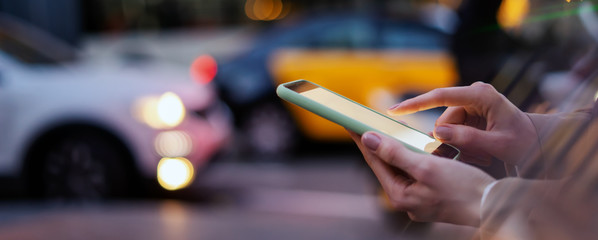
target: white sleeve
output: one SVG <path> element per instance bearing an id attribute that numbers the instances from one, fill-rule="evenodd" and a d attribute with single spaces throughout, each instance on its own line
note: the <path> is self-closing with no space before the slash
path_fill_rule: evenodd
<path id="1" fill-rule="evenodd" d="M 487 197 L 487 196 L 491 190 L 496 184 L 498 181 L 494 180 L 496 181 L 494 181 L 486 186 L 483 192 L 483 193 L 480 204 L 480 214 L 482 211 L 482 209 L 485 201 Z"/>

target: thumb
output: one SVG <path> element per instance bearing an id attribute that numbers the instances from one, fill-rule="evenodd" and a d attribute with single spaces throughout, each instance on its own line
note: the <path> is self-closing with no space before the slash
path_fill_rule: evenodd
<path id="1" fill-rule="evenodd" d="M 373 132 L 367 132 L 362 137 L 362 141 L 364 145 L 378 157 L 378 158 L 387 163 L 402 170 L 411 176 L 411 171 L 421 163 L 421 157 L 415 156 L 416 153 L 409 150 L 401 143 L 397 140 L 386 135 Z"/>
<path id="2" fill-rule="evenodd" d="M 452 145 L 463 150 L 475 150 L 474 152 L 492 153 L 496 145 L 496 136 L 491 132 L 463 125 L 451 124 L 438 125 L 434 130 L 434 137 L 435 137 L 444 143 Z"/>

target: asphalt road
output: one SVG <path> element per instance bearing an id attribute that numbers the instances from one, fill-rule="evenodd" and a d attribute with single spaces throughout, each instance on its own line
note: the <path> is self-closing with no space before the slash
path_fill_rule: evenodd
<path id="1" fill-rule="evenodd" d="M 12 200 L 0 202 L 0 239 L 218 239 L 470 239 L 475 229 L 459 227 L 447 224 L 432 224 L 412 223 L 402 214 L 390 214 L 381 206 L 375 182 L 369 170 L 356 154 L 348 154 L 344 156 L 305 156 L 294 158 L 271 159 L 267 161 L 240 159 L 218 159 L 203 171 L 192 186 L 174 197 L 110 201 L 99 203 L 36 202 Z"/>
<path id="2" fill-rule="evenodd" d="M 413 223 L 403 214 L 390 214 L 381 204 L 375 179 L 353 147 L 353 151 L 328 151 L 324 154 L 314 153 L 282 157 L 255 157 L 248 159 L 241 156 L 224 156 L 217 159 L 200 172 L 193 185 L 183 191 L 159 198 L 147 198 L 98 202 L 38 202 L 16 199 L 0 200 L 0 239 L 65 239 L 167 239 L 171 240 L 186 239 L 328 239 L 471 239 L 475 229 L 443 224 L 431 224 Z M 132 45 L 153 49 L 151 56 L 185 66 L 198 55 L 208 53 L 224 60 L 248 46 L 253 33 L 251 29 L 234 29 L 229 31 L 193 33 L 172 33 L 168 36 L 134 35 L 129 38 L 115 40 L 109 37 L 97 37 L 88 39 L 84 52 L 100 64 L 113 64 L 123 50 Z"/>

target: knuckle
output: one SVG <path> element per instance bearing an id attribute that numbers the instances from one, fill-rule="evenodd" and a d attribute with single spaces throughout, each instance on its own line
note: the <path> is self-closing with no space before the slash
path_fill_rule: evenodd
<path id="1" fill-rule="evenodd" d="M 509 143 L 515 142 L 517 140 L 517 136 L 508 134 L 507 134 L 500 136 L 498 140 L 497 138 L 494 142 L 493 147 L 497 152 L 506 152 L 510 150 L 512 148 Z"/>
<path id="2" fill-rule="evenodd" d="M 441 88 L 437 88 L 432 90 L 428 93 L 431 95 L 435 97 L 442 97 L 445 93 L 445 89 Z"/>
<path id="3" fill-rule="evenodd" d="M 452 141 L 459 144 L 460 145 L 466 146 L 470 146 L 474 144 L 477 138 L 474 136 L 474 132 L 467 128 L 464 128 L 460 131 L 456 131 L 453 137 Z"/>
<path id="4" fill-rule="evenodd" d="M 495 88 L 490 84 L 486 83 L 478 82 L 480 83 L 475 86 L 478 90 L 478 94 L 482 96 L 494 96 L 496 92 Z"/>
<path id="5" fill-rule="evenodd" d="M 406 197 L 402 192 L 399 192 L 395 191 L 393 192 L 388 194 L 389 202 L 393 209 L 399 210 L 402 211 L 409 211 L 411 206 L 405 201 Z"/>
<path id="6" fill-rule="evenodd" d="M 392 161 L 394 157 L 394 154 L 391 146 L 390 148 L 386 142 L 387 141 L 382 140 L 379 147 L 377 151 L 377 153 L 383 160 L 388 161 Z"/>
<path id="7" fill-rule="evenodd" d="M 398 192 L 395 187 L 391 187 L 391 188 L 387 190 L 387 195 L 390 201 L 395 202 L 400 198 L 397 196 Z"/>
<path id="8" fill-rule="evenodd" d="M 414 171 L 414 175 L 416 175 L 421 179 L 428 179 L 434 172 L 434 170 L 436 167 L 434 163 L 430 161 L 421 161 L 417 166 Z"/>
<path id="9" fill-rule="evenodd" d="M 395 187 L 391 187 L 388 192 L 388 196 L 391 201 L 396 202 L 402 202 L 406 197 L 404 192 Z"/>
<path id="10" fill-rule="evenodd" d="M 484 82 L 479 81 L 474 83 L 470 86 L 472 86 L 482 89 L 488 90 L 492 90 L 495 88 L 492 85 Z"/>
<path id="11" fill-rule="evenodd" d="M 396 167 L 397 167 L 401 166 L 401 162 L 400 164 L 402 154 L 401 153 L 401 147 L 403 146 L 397 145 L 391 144 L 383 142 L 380 147 L 378 151 L 379 156 L 385 161 L 390 164 Z M 397 142 L 396 144 L 402 144 Z"/>

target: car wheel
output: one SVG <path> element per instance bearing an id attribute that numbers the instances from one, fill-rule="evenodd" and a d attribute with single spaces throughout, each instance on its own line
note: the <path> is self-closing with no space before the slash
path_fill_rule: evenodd
<path id="1" fill-rule="evenodd" d="M 95 131 L 73 131 L 65 134 L 46 143 L 44 148 L 36 154 L 37 171 L 34 171 L 33 189 L 34 195 L 49 199 L 97 200 L 126 195 L 129 182 L 126 174 L 128 170 L 124 162 L 128 160 L 121 147 L 111 139 Z"/>
<path id="2" fill-rule="evenodd" d="M 245 140 L 250 152 L 263 155 L 278 155 L 288 153 L 296 145 L 298 136 L 295 124 L 286 110 L 281 104 L 274 102 L 265 102 L 253 107 L 248 114 L 243 127 L 243 132 L 245 136 Z"/>

